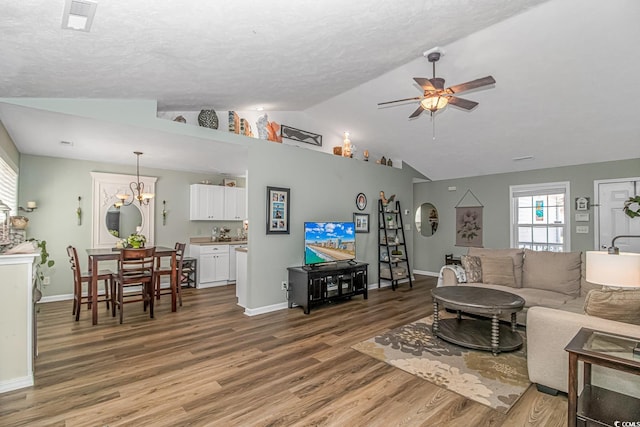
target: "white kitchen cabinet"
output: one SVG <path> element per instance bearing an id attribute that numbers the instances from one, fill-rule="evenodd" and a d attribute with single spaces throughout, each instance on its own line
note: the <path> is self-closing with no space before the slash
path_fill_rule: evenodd
<path id="1" fill-rule="evenodd" d="M 229 279 L 229 245 L 221 244 L 216 244 L 212 245 L 190 245 L 189 255 L 198 259 L 198 276 L 196 285 L 197 289 L 226 285 Z"/>
<path id="2" fill-rule="evenodd" d="M 244 244 L 233 244 L 229 246 L 229 282 L 235 282 L 237 278 L 236 275 L 236 271 L 237 253 L 236 248 L 244 248 L 248 245 Z"/>
<path id="3" fill-rule="evenodd" d="M 192 184 L 190 187 L 190 220 L 224 220 L 224 209 L 225 187 L 212 185 L 200 184 Z"/>
<path id="4" fill-rule="evenodd" d="M 246 209 L 246 188 L 230 187 L 224 187 L 224 216 L 226 220 L 243 220 L 247 218 Z"/>

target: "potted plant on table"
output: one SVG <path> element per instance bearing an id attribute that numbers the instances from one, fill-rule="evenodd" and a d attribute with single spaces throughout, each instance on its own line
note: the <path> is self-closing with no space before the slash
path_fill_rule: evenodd
<path id="1" fill-rule="evenodd" d="M 129 247 L 135 248 L 139 248 L 143 247 L 146 242 L 146 238 L 144 235 L 138 234 L 131 234 L 127 239 L 127 243 Z"/>

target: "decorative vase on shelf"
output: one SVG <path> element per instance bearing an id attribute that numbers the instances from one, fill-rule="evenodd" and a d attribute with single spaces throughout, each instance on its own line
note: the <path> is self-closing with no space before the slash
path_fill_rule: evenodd
<path id="1" fill-rule="evenodd" d="M 218 118 L 216 112 L 212 109 L 205 109 L 200 112 L 198 116 L 198 122 L 201 127 L 205 127 L 213 129 L 218 129 Z"/>

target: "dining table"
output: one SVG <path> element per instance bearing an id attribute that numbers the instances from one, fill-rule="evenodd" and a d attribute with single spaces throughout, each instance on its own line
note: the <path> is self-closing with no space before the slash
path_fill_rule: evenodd
<path id="1" fill-rule="evenodd" d="M 120 248 L 90 248 L 86 250 L 88 257 L 88 265 L 91 276 L 91 294 L 92 324 L 95 325 L 98 323 L 98 294 L 97 290 L 98 284 L 98 263 L 101 261 L 111 261 L 120 259 Z M 177 312 L 177 280 L 176 249 L 162 246 L 155 246 L 155 258 L 171 257 L 170 263 L 171 269 L 170 281 L 171 293 L 171 312 Z"/>

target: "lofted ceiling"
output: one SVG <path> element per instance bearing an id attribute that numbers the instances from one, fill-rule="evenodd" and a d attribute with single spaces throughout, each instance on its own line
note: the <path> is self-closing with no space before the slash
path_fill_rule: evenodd
<path id="1" fill-rule="evenodd" d="M 635 78 L 640 72 L 640 59 L 635 53 L 635 42 L 640 39 L 640 3 L 633 0 L 481 0 L 408 0 L 404 2 L 381 0 L 362 2 L 291 0 L 221 2 L 146 0 L 125 3 L 100 0 L 90 33 L 60 29 L 64 0 L 25 0 L 0 4 L 0 52 L 0 97 L 143 99 L 157 100 L 159 111 L 197 111 L 205 107 L 243 111 L 262 107 L 274 118 L 281 112 L 303 112 L 324 136 L 325 152 L 340 143 L 342 131 L 349 130 L 358 148 L 406 162 L 433 180 L 640 157 L 634 102 L 640 94 Z M 197 135 L 174 141 L 172 135 L 73 116 L 68 116 L 0 103 L 0 117 L 21 153 L 132 163 L 132 159 L 114 155 L 114 149 L 145 151 L 146 166 L 174 169 L 236 173 L 244 168 L 240 158 L 247 149 L 208 144 Z M 497 81 L 495 87 L 463 95 L 481 104 L 470 113 L 450 106 L 431 119 L 427 113 L 409 121 L 415 102 L 379 109 L 378 102 L 421 95 L 412 77 L 431 77 L 431 67 L 421 53 L 439 45 L 446 53 L 437 66 L 437 74 L 447 79 L 447 86 L 492 74 Z M 74 141 L 91 141 L 80 151 L 58 144 L 73 130 Z"/>

